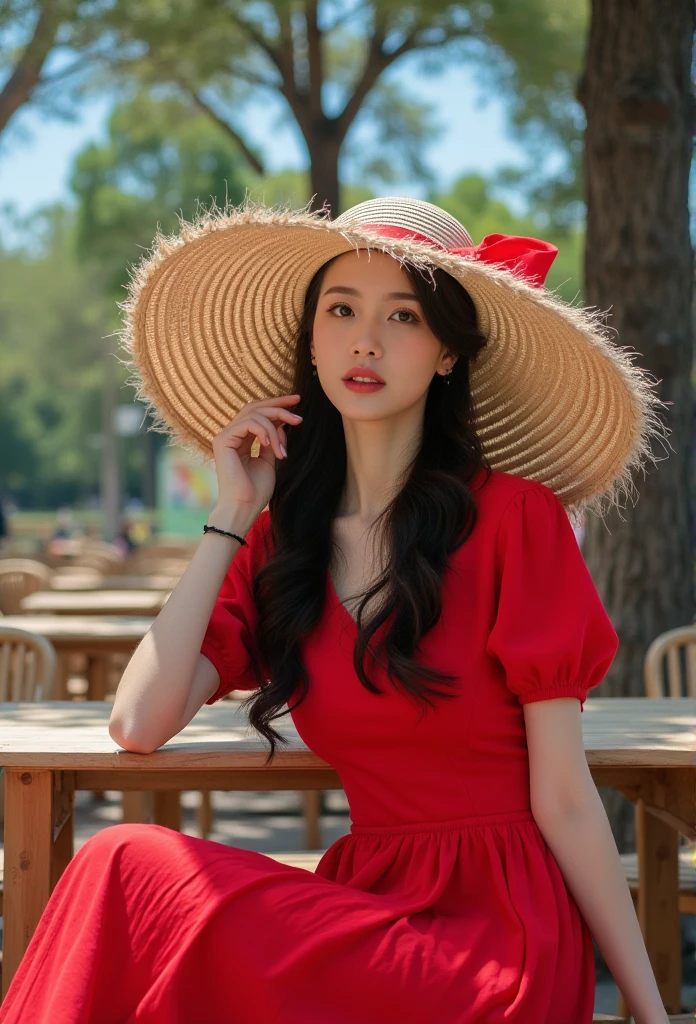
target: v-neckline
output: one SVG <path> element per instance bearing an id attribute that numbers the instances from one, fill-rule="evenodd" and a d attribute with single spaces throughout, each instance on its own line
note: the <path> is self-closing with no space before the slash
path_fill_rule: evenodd
<path id="1" fill-rule="evenodd" d="M 357 621 L 349 611 L 345 605 L 341 600 L 337 592 L 330 573 L 328 570 L 326 574 L 327 585 L 327 589 L 335 605 L 338 605 L 343 611 L 354 627 L 357 629 Z"/>
<path id="2" fill-rule="evenodd" d="M 326 572 L 326 589 L 334 606 L 339 608 L 344 616 L 349 622 L 356 633 L 358 629 L 358 623 L 341 600 L 334 585 L 330 572 Z M 395 617 L 396 609 L 394 609 L 388 619 L 379 626 L 375 632 L 376 637 L 389 626 Z"/>

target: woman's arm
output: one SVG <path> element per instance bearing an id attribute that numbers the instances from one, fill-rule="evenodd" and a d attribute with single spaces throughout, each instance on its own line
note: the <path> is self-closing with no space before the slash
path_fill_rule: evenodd
<path id="1" fill-rule="evenodd" d="M 565 881 L 634 1017 L 636 1024 L 667 1024 L 668 1020 L 653 973 L 624 871 L 610 825 L 588 766 L 583 745 L 580 703 L 576 698 L 560 698 L 523 704 L 529 756 L 531 803 L 535 820 L 563 875 Z"/>
<path id="2" fill-rule="evenodd" d="M 204 536 L 179 582 L 131 658 L 119 683 L 109 723 L 109 734 L 118 744 L 131 751 L 147 753 L 156 749 L 181 730 L 219 686 L 217 672 L 200 651 L 214 605 L 230 563 L 240 546 L 239 541 L 209 532 Z M 244 537 L 251 525 L 249 511 L 221 515 L 216 509 L 208 519 L 211 524 Z"/>

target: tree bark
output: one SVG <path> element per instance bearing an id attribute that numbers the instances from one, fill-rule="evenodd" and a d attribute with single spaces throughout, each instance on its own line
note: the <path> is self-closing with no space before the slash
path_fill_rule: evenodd
<path id="1" fill-rule="evenodd" d="M 57 30 L 60 22 L 57 0 L 47 0 L 41 6 L 32 38 L 27 44 L 13 72 L 0 92 L 0 133 L 4 129 L 14 113 L 29 100 L 39 80 L 44 63 L 54 44 Z"/>
<path id="2" fill-rule="evenodd" d="M 319 209 L 326 203 L 329 208 L 328 217 L 334 219 L 340 214 L 340 189 L 338 169 L 341 141 L 333 137 L 332 125 L 329 119 L 323 119 L 328 122 L 326 126 L 317 130 L 306 140 L 310 153 L 310 166 L 312 209 Z"/>
<path id="3" fill-rule="evenodd" d="M 691 308 L 693 257 L 689 234 L 688 187 L 694 117 L 690 72 L 694 21 L 694 0 L 593 0 L 585 70 L 577 92 L 587 115 L 584 162 L 587 215 L 585 270 L 587 303 L 610 313 L 607 323 L 618 332 L 617 343 L 641 353 L 636 361 L 659 379 L 658 397 L 671 404 L 665 418 L 671 430 L 671 452 L 658 447 L 654 454 L 663 460 L 633 480 L 641 496 L 634 507 L 629 504 L 620 517 L 614 509 L 603 521 L 588 514 L 583 554 L 619 636 L 621 646 L 606 678 L 592 694 L 601 697 L 644 696 L 643 659 L 651 640 L 664 631 L 694 620 L 694 534 L 692 500 L 692 442 L 693 426 Z M 634 806 L 613 790 L 600 791 L 621 853 L 634 848 Z"/>

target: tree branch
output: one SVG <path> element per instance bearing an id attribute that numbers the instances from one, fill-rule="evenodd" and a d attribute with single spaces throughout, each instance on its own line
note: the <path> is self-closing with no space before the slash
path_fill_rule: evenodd
<path id="1" fill-rule="evenodd" d="M 255 172 L 261 176 L 265 175 L 265 166 L 251 150 L 239 133 L 225 120 L 213 110 L 200 94 L 190 89 L 186 89 L 196 106 L 213 120 L 215 124 L 231 137 Z"/>
<path id="2" fill-rule="evenodd" d="M 230 11 L 230 17 L 241 30 L 246 33 L 251 40 L 261 49 L 265 52 L 278 69 L 283 79 L 285 78 L 284 67 L 285 63 L 282 56 L 282 50 L 274 48 L 269 41 L 258 28 L 259 27 L 233 11 Z"/>
<path id="3" fill-rule="evenodd" d="M 324 73 L 322 49 L 322 34 L 318 26 L 318 5 L 317 0 L 306 0 L 306 17 L 309 75 L 309 98 L 310 117 L 319 118 L 323 114 L 321 96 Z"/>
<path id="4" fill-rule="evenodd" d="M 344 138 L 349 128 L 361 107 L 367 95 L 374 86 L 385 69 L 405 53 L 419 49 L 423 50 L 434 47 L 441 47 L 446 43 L 458 38 L 470 37 L 472 33 L 468 28 L 449 33 L 445 42 L 431 42 L 419 39 L 419 30 L 429 27 L 421 24 L 411 31 L 397 48 L 389 53 L 383 50 L 387 27 L 385 18 L 375 19 L 375 31 L 370 43 L 370 47 L 361 78 L 356 85 L 353 93 L 336 119 L 339 137 Z"/>
<path id="5" fill-rule="evenodd" d="M 38 83 L 43 65 L 54 44 L 57 31 L 60 22 L 57 0 L 45 0 L 41 7 L 32 38 L 28 42 L 13 72 L 0 92 L 0 132 L 5 128 L 12 115 L 25 103 L 29 100 L 35 87 Z"/>
<path id="6" fill-rule="evenodd" d="M 387 20 L 385 16 L 375 11 L 375 28 L 370 43 L 368 54 L 361 77 L 342 111 L 336 118 L 339 137 L 344 138 L 367 95 L 383 71 L 391 61 L 390 56 L 384 52 L 383 47 L 387 30 Z M 412 33 L 407 40 L 413 37 Z"/>
<path id="7" fill-rule="evenodd" d="M 290 19 L 286 11 L 275 11 L 281 30 L 277 46 L 274 47 L 256 25 L 234 12 L 230 12 L 230 16 L 235 23 L 270 59 L 279 71 L 281 78 L 280 86 L 261 81 L 254 82 L 248 74 L 244 79 L 252 84 L 261 84 L 278 89 L 286 99 L 299 122 L 303 111 L 300 97 L 297 91 L 294 72 L 292 33 Z"/>
<path id="8" fill-rule="evenodd" d="M 301 123 L 300 119 L 304 114 L 304 105 L 298 91 L 295 75 L 294 52 L 294 44 L 291 20 L 287 8 L 275 11 L 280 26 L 279 47 L 278 56 L 281 63 L 281 74 L 283 78 L 283 85 L 282 92 L 289 104 L 299 123 Z"/>
<path id="9" fill-rule="evenodd" d="M 333 24 L 329 26 L 324 30 L 324 35 L 334 31 L 349 21 L 369 12 L 372 8 L 372 4 L 371 0 L 367 0 L 367 2 L 361 4 L 357 7 L 337 17 Z"/>
<path id="10" fill-rule="evenodd" d="M 264 88 L 276 90 L 283 88 L 278 83 L 257 74 L 250 70 L 230 65 L 229 72 L 235 77 L 249 84 Z"/>

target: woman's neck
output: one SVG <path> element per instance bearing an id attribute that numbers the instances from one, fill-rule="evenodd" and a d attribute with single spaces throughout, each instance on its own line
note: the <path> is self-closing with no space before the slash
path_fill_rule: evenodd
<path id="1" fill-rule="evenodd" d="M 373 522 L 403 486 L 404 478 L 421 442 L 422 432 L 422 410 L 413 408 L 395 417 L 367 422 L 344 419 L 347 459 L 345 485 L 338 511 L 339 516 L 367 525 Z"/>

